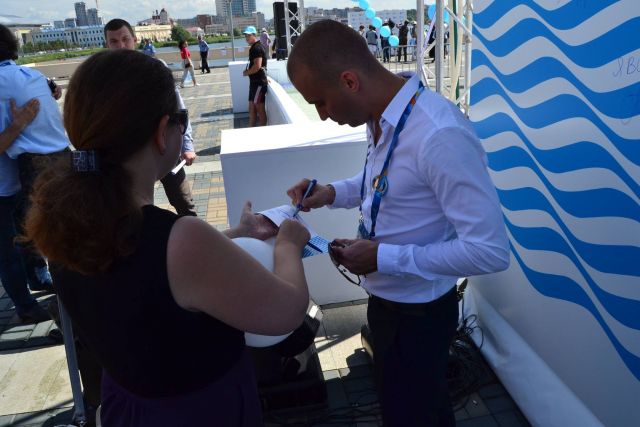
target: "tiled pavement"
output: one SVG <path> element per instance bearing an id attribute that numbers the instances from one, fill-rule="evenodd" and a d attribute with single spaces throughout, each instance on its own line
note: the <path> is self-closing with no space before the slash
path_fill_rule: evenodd
<path id="1" fill-rule="evenodd" d="M 46 322 L 36 325 L 19 325 L 7 296 L 0 298 L 0 329 L 4 324 L 6 330 L 0 336 L 0 426 L 57 426 L 70 422 L 72 401 L 63 349 L 62 345 L 52 345 L 47 336 L 53 322 Z M 360 329 L 366 318 L 366 305 L 359 301 L 322 307 L 324 316 L 315 343 L 328 392 L 328 407 L 325 411 L 310 414 L 292 413 L 286 418 L 267 415 L 268 425 L 360 426 L 381 426 L 369 360 L 361 346 Z M 227 69 L 214 69 L 210 75 L 197 75 L 199 86 L 182 89 L 182 93 L 191 115 L 196 151 L 199 157 L 194 165 L 186 169 L 191 184 L 198 215 L 220 229 L 228 228 L 226 202 L 219 160 L 221 129 L 245 127 L 247 122 L 246 115 L 232 115 Z M 506 427 L 529 426 L 510 397 L 490 370 L 485 368 L 480 389 L 469 396 L 464 407 L 456 412 L 457 426 L 462 427 Z M 158 206 L 170 208 L 161 187 L 156 186 L 156 202 Z"/>

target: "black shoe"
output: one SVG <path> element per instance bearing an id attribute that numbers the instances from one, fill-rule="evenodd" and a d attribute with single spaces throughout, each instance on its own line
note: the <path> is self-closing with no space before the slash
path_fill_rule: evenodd
<path id="1" fill-rule="evenodd" d="M 27 324 L 32 323 L 38 323 L 46 321 L 51 320 L 51 318 L 47 312 L 43 308 L 36 304 L 31 308 L 22 312 L 18 311 L 17 313 L 23 323 Z"/>

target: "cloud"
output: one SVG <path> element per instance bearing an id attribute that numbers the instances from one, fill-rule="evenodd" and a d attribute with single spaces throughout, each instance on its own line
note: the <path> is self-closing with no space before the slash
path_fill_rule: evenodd
<path id="1" fill-rule="evenodd" d="M 150 18 L 154 10 L 166 7 L 171 17 L 176 18 L 191 18 L 198 14 L 215 14 L 215 0 L 182 0 L 178 2 L 169 2 L 165 0 L 99 0 L 101 14 L 106 21 L 117 17 L 125 19 L 133 23 Z M 12 20 L 8 15 L 23 16 L 22 20 L 16 18 L 14 22 L 21 22 L 46 23 L 71 17 L 75 17 L 74 0 L 46 0 L 47 9 L 43 11 L 43 0 L 2 0 L 2 14 L 0 18 Z M 327 9 L 352 7 L 357 6 L 357 2 L 350 0 L 308 0 L 305 5 L 309 7 L 318 7 Z M 257 0 L 257 9 L 265 14 L 268 20 L 272 17 L 273 1 L 267 0 Z M 393 3 L 394 8 L 416 9 L 416 2 L 412 0 L 398 0 Z M 389 3 L 385 0 L 369 0 L 370 6 L 375 9 L 389 9 Z M 87 9 L 95 7 L 95 0 L 85 0 Z"/>

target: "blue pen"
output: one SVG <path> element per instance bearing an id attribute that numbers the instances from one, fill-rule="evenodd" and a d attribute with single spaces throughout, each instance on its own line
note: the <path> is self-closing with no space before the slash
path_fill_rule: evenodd
<path id="1" fill-rule="evenodd" d="M 316 184 L 317 184 L 317 180 L 316 179 L 312 179 L 309 183 L 307 188 L 302 198 L 300 203 L 296 206 L 296 209 L 293 215 L 294 216 L 296 216 L 303 207 L 301 203 L 304 199 L 308 197 L 313 190 Z"/>

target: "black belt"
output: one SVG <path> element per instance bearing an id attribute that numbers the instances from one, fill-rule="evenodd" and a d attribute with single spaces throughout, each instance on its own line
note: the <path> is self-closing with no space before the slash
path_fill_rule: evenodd
<path id="1" fill-rule="evenodd" d="M 421 303 L 405 303 L 392 301 L 370 294 L 369 299 L 370 302 L 375 302 L 387 308 L 404 314 L 413 315 L 423 315 L 440 303 L 450 298 L 455 298 L 456 292 L 456 286 L 453 286 L 449 291 L 437 299 L 432 301 Z"/>

